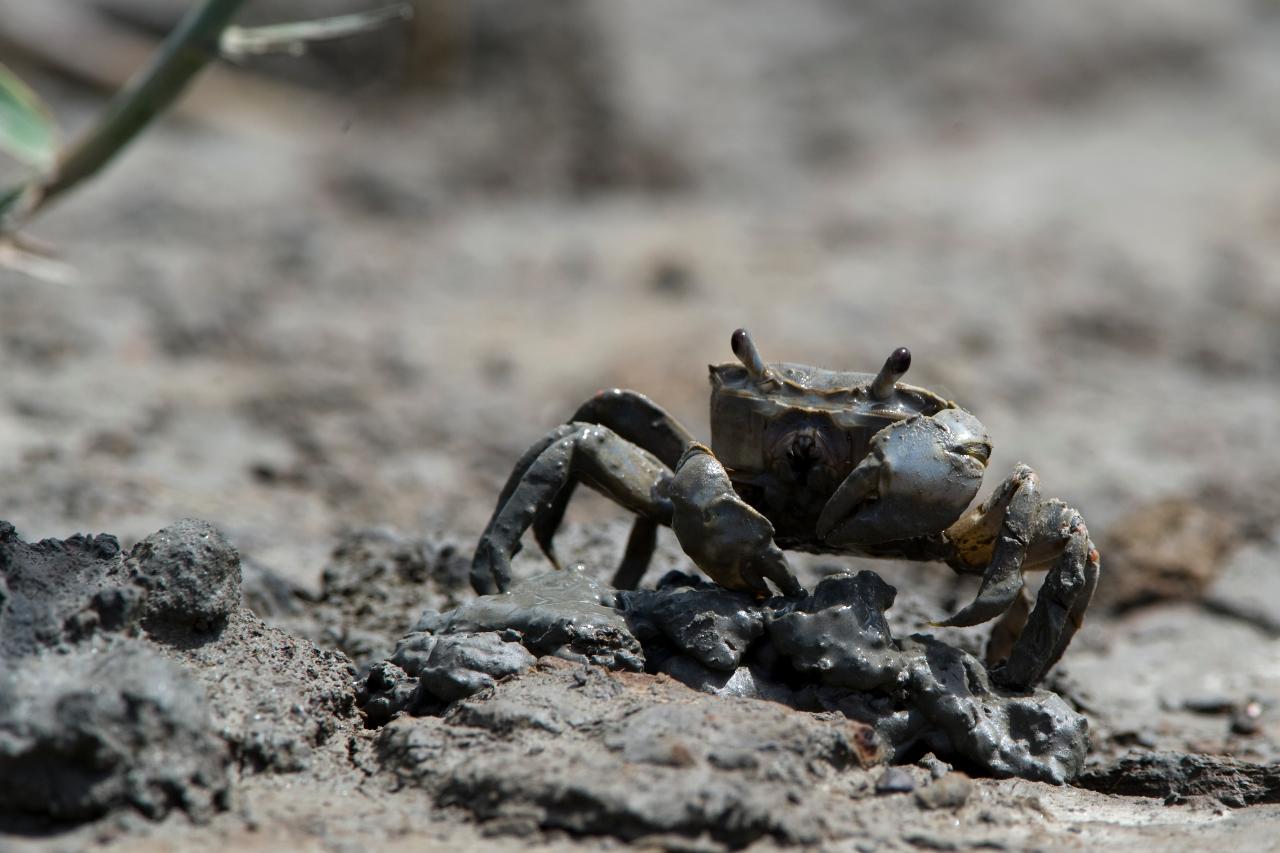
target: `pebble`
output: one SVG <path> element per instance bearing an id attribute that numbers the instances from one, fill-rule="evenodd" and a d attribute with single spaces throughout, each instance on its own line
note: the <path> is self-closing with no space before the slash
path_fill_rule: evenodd
<path id="1" fill-rule="evenodd" d="M 1263 725 L 1263 716 L 1266 708 L 1263 702 L 1255 698 L 1252 698 L 1241 706 L 1235 709 L 1231 716 L 1230 729 L 1231 733 L 1239 735 L 1255 735 L 1261 732 Z"/>
<path id="2" fill-rule="evenodd" d="M 953 769 L 951 765 L 937 758 L 933 753 L 928 753 L 917 762 L 917 766 L 924 768 L 928 770 L 932 779 L 940 779 Z"/>
<path id="3" fill-rule="evenodd" d="M 953 772 L 935 780 L 929 785 L 916 791 L 915 798 L 920 807 L 927 810 L 951 809 L 956 810 L 963 806 L 971 796 L 972 784 L 969 778 L 963 774 Z"/>
<path id="4" fill-rule="evenodd" d="M 888 767 L 876 783 L 875 789 L 877 794 L 907 793 L 915 789 L 914 780 L 909 772 L 899 767 Z"/>

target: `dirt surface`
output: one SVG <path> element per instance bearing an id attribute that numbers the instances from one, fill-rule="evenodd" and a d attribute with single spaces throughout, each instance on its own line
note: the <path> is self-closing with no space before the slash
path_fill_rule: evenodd
<path id="1" fill-rule="evenodd" d="M 88 531 L 118 535 L 118 554 L 98 553 L 103 537 L 78 540 L 87 560 L 111 560 L 139 598 L 78 596 L 80 615 L 30 649 L 4 645 L 6 662 L 60 653 L 48 643 L 121 645 L 120 681 L 172 678 L 208 690 L 208 706 L 159 702 L 177 730 L 209 731 L 203 712 L 227 722 L 217 767 L 156 757 L 203 793 L 163 816 L 167 781 L 97 791 L 109 813 L 87 823 L 9 822 L 0 847 L 67 850 L 100 840 L 119 849 L 216 848 L 561 849 L 615 845 L 828 844 L 832 849 L 1069 848 L 1274 848 L 1280 726 L 1280 150 L 1280 10 L 1271 2 L 940 2 L 564 3 L 536 12 L 493 0 L 474 4 L 464 49 L 436 88 L 407 94 L 365 78 L 299 94 L 288 110 L 248 94 L 231 116 L 193 112 L 160 124 L 102 178 L 40 220 L 31 232 L 64 248 L 82 281 L 57 287 L 0 270 L 0 513 L 26 542 Z M 717 700 L 660 676 L 583 674 L 622 699 L 591 704 L 557 736 L 513 711 L 509 696 L 558 696 L 577 670 L 541 665 L 443 713 L 364 730 L 354 704 L 357 679 L 430 609 L 445 611 L 468 600 L 465 563 L 518 454 L 601 387 L 637 388 L 707 438 L 705 364 L 729 359 L 729 333 L 746 325 L 766 358 L 873 371 L 897 345 L 913 349 L 910 381 L 952 397 L 981 418 L 996 443 L 984 495 L 1022 460 L 1039 472 L 1043 491 L 1080 509 L 1102 551 L 1104 591 L 1049 683 L 1089 718 L 1092 745 L 1083 787 L 972 778 L 910 766 L 907 784 L 837 759 L 806 712 L 762 703 L 759 728 L 733 710 L 745 747 L 777 725 L 778 775 L 626 752 L 599 756 L 601 772 L 634 773 L 634 786 L 591 792 L 596 805 L 627 807 L 621 792 L 689 790 L 689 814 L 625 833 L 566 813 L 534 769 L 559 767 L 556 748 L 660 701 L 696 718 Z M 130 554 L 182 561 L 150 536 L 185 517 L 209 521 L 239 553 L 245 611 L 211 578 L 211 609 L 174 622 Z M 836 570 L 873 568 L 907 595 L 887 615 L 897 636 L 970 600 L 974 587 L 936 566 L 797 557 L 806 587 Z M 629 524 L 607 501 L 584 494 L 573 502 L 557 551 L 605 578 L 621 556 Z M 100 105 L 92 93 L 36 68 L 22 69 L 75 129 Z M 737 824 L 696 795 L 714 774 L 739 795 Z M 465 765 L 466 744 L 478 744 L 472 765 L 413 785 L 433 749 Z M 665 530 L 646 584 L 688 565 Z M 945 630 L 937 637 L 979 652 L 986 629 Z M 548 568 L 531 546 L 514 561 L 518 578 Z M 0 717 L 42 701 L 19 684 Z M 278 727 L 253 730 L 256 701 L 287 722 Z M 671 815 L 675 801 L 657 798 L 648 814 Z M 697 819 L 750 832 L 703 832 Z M 57 727 L 23 734 L 45 744 Z"/>

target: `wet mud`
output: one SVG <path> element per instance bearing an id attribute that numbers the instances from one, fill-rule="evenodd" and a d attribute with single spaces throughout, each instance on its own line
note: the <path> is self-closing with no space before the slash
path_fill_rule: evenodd
<path id="1" fill-rule="evenodd" d="M 836 711 L 867 726 L 869 738 L 885 762 L 908 760 L 930 751 L 983 776 L 1013 776 L 1061 784 L 1073 780 L 1082 768 L 1088 743 L 1086 720 L 1052 692 L 1013 694 L 994 688 L 982 662 L 926 635 L 895 640 L 884 615 L 897 592 L 873 572 L 827 577 L 806 597 L 756 603 L 748 596 L 696 581 L 691 589 L 682 585 L 678 576 L 654 591 L 620 592 L 602 586 L 577 568 L 527 579 L 505 593 L 483 596 L 443 615 L 428 611 L 366 686 L 379 718 L 402 707 L 422 714 L 533 666 L 535 653 L 617 670 L 660 672 L 716 695 L 770 700 L 808 711 Z"/>

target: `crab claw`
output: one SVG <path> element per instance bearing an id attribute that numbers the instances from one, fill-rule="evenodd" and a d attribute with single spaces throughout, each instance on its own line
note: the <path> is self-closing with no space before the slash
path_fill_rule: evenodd
<path id="1" fill-rule="evenodd" d="M 869 453 L 848 475 L 822 509 L 815 530 L 827 545 L 877 544 L 922 536 L 944 529 L 958 519 L 976 495 L 981 484 L 991 446 L 985 430 L 975 417 L 961 409 L 947 408 L 932 416 L 915 416 L 886 427 L 873 437 Z"/>
<path id="2" fill-rule="evenodd" d="M 955 614 L 944 620 L 928 623 L 935 627 L 970 627 L 993 619 L 1007 611 L 1021 592 L 1024 584 L 1020 563 L 1010 561 L 1007 566 L 1001 566 L 999 570 L 985 575 L 979 590 L 974 600 Z"/>
<path id="3" fill-rule="evenodd" d="M 1021 464 L 985 505 L 978 510 L 977 515 L 999 520 L 999 527 L 988 536 L 990 552 L 978 593 L 972 602 L 950 617 L 934 624 L 941 627 L 968 627 L 990 620 L 1006 612 L 1023 589 L 1023 566 L 1032 532 L 1031 527 L 1038 502 L 1038 478 L 1029 467 Z"/>
<path id="4" fill-rule="evenodd" d="M 782 552 L 773 542 L 774 528 L 767 518 L 744 502 L 735 492 L 724 468 L 707 447 L 692 441 L 677 466 L 670 493 L 673 509 L 672 528 L 684 551 L 705 573 L 722 586 L 763 596 L 772 595 L 765 579 L 772 581 L 783 594 L 790 596 L 804 595 L 804 590 L 791 570 Z"/>

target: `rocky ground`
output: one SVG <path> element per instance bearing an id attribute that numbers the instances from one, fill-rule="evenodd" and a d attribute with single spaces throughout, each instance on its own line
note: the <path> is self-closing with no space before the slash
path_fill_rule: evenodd
<path id="1" fill-rule="evenodd" d="M 61 805 L 38 788 L 4 789 L 3 846 L 64 849 L 101 841 L 122 848 L 459 848 L 828 844 L 834 849 L 1009 847 L 1266 849 L 1280 820 L 1280 573 L 1280 342 L 1280 117 L 1280 12 L 1269 2 L 1020 3 L 811 3 L 566 3 L 545 14 L 502 2 L 474 3 L 466 49 L 435 89 L 402 95 L 377 74 L 319 76 L 338 91 L 294 90 L 282 107 L 278 78 L 252 77 L 232 111 L 206 96 L 147 136 L 103 178 L 41 220 L 31 233 L 60 246 L 81 274 L 77 285 L 49 285 L 0 270 L 0 514 L 24 542 L 100 531 L 75 543 L 66 619 L 24 648 L 1 630 L 10 684 L 0 720 L 34 742 L 140 764 L 129 784 Z M 1032 464 L 1045 490 L 1081 509 L 1103 554 L 1104 582 L 1087 624 L 1048 683 L 1089 719 L 1092 748 L 1078 786 L 966 777 L 927 761 L 888 781 L 835 746 L 842 723 L 774 703 L 707 696 L 666 677 L 614 673 L 546 660 L 442 712 L 365 729 L 355 686 L 426 610 L 465 604 L 468 557 L 515 457 L 600 387 L 639 388 L 706 437 L 705 364 L 727 360 L 733 328 L 747 325 L 767 358 L 872 370 L 900 344 L 916 355 L 909 381 L 941 391 L 977 413 L 995 438 L 992 472 Z M 208 520 L 238 553 L 245 610 L 228 586 L 200 613 L 169 617 L 146 564 L 168 564 L 155 534 L 185 517 Z M 937 566 L 797 558 L 806 587 L 837 570 L 874 568 L 900 591 L 889 617 L 896 636 L 963 603 L 974 590 Z M 208 738 L 194 755 L 158 736 L 94 746 L 68 739 L 86 719 L 112 730 L 133 705 L 47 706 L 46 686 L 128 685 L 174 743 Z M 583 494 L 571 508 L 559 552 L 605 575 L 621 554 L 628 523 L 606 501 Z M 95 94 L 35 66 L 24 71 L 75 128 L 99 106 Z M 665 531 L 646 585 L 687 564 Z M 650 708 L 669 709 L 697 748 L 674 750 Z M 515 561 L 520 578 L 547 570 L 532 547 Z M 711 759 L 738 742 L 768 763 Z M 939 636 L 977 650 L 982 628 Z M 119 574 L 99 589 L 84 580 L 101 563 Z M 102 2 L 120 11 L 165 3 Z"/>

